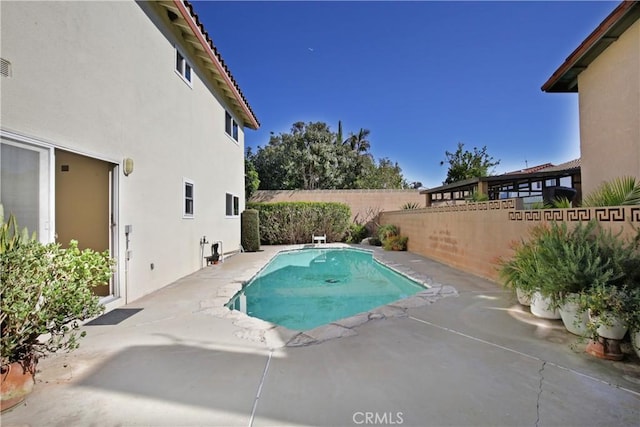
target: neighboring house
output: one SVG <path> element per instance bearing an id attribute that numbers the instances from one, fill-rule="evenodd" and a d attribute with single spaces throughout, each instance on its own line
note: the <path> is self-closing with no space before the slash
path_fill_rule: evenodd
<path id="1" fill-rule="evenodd" d="M 144 2 L 129 1 L 111 2 L 1 2 L 1 173 L 0 198 L 6 214 L 15 213 L 20 224 L 36 232 L 41 242 L 78 240 L 81 248 L 108 250 L 117 261 L 117 270 L 111 284 L 97 291 L 111 307 L 139 298 L 201 268 L 214 240 L 222 240 L 224 253 L 240 250 L 240 213 L 244 208 L 244 128 L 257 129 L 259 122 L 187 0 Z M 203 235 L 209 243 L 201 246 Z"/>
<path id="2" fill-rule="evenodd" d="M 435 206 L 461 204 L 465 203 L 476 193 L 484 194 L 491 200 L 514 198 L 522 199 L 524 208 L 540 202 L 553 200 L 555 194 L 554 190 L 559 187 L 570 188 L 574 189 L 576 194 L 573 199 L 574 205 L 580 203 L 582 195 L 581 184 L 581 173 L 580 158 L 558 165 L 548 163 L 504 174 L 477 178 L 473 178 L 421 191 L 426 197 L 426 206 Z"/>
<path id="3" fill-rule="evenodd" d="M 582 189 L 584 194 L 589 194 L 604 182 L 622 176 L 640 177 L 640 1 L 623 1 L 613 11 L 571 54 L 542 87 L 544 92 L 578 92 L 579 106 L 581 158 L 582 164 Z"/>

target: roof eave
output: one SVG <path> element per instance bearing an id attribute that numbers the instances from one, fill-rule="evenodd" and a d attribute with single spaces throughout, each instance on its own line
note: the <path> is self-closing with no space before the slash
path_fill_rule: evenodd
<path id="1" fill-rule="evenodd" d="M 622 33 L 640 18 L 640 1 L 622 1 L 602 22 L 570 55 L 543 85 L 540 89 L 545 92 L 578 92 L 578 75 L 610 45 L 615 42 Z"/>
<path id="2" fill-rule="evenodd" d="M 213 80 L 217 81 L 223 89 L 223 94 L 238 112 L 244 122 L 244 126 L 255 130 L 259 128 L 260 124 L 243 94 L 213 44 L 194 11 L 192 5 L 186 0 L 171 0 L 158 2 L 178 18 L 173 22 L 185 35 L 185 40 L 193 46 L 199 52 L 198 57 L 210 65 L 206 68 L 213 72 Z"/>
<path id="3" fill-rule="evenodd" d="M 442 191 L 452 189 L 458 188 L 469 185 L 475 184 L 482 180 L 486 180 L 487 177 L 475 177 L 455 182 L 450 184 L 446 184 L 441 186 L 427 189 L 420 191 L 420 194 L 428 194 Z"/>
<path id="4" fill-rule="evenodd" d="M 481 181 L 489 183 L 525 179 L 541 179 L 551 177 L 557 177 L 570 176 L 581 172 L 580 166 L 559 170 L 543 171 L 524 173 L 520 173 L 496 175 L 487 176 L 479 178 L 473 178 L 433 188 L 422 190 L 419 194 L 429 194 L 447 191 L 456 191 L 457 189 L 477 183 Z"/>

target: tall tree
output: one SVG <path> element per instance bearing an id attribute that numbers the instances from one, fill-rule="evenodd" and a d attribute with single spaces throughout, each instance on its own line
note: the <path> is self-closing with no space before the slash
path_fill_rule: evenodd
<path id="1" fill-rule="evenodd" d="M 472 152 L 464 149 L 464 143 L 458 143 L 457 150 L 454 152 L 445 151 L 446 161 L 449 165 L 446 179 L 442 184 L 449 184 L 472 178 L 488 176 L 490 173 L 490 169 L 499 164 L 501 160 L 496 160 L 487 154 L 487 147 L 485 146 L 480 149 L 474 147 Z M 445 161 L 441 161 L 441 165 L 445 165 Z"/>
<path id="2" fill-rule="evenodd" d="M 376 163 L 369 151 L 370 145 L 368 139 L 370 132 L 362 127 L 357 135 L 351 134 L 344 142 L 340 136 L 341 125 L 339 121 L 339 134 L 333 134 L 325 122 L 295 122 L 288 133 L 272 134 L 266 147 L 258 147 L 257 152 L 250 157 L 259 177 L 260 189 L 308 189 L 406 188 L 408 186 L 403 177 L 399 166 L 388 159 L 381 159 Z"/>
<path id="3" fill-rule="evenodd" d="M 343 142 L 343 135 L 342 124 L 341 120 L 339 120 L 338 125 L 338 130 L 336 136 L 336 144 L 342 144 Z"/>
<path id="4" fill-rule="evenodd" d="M 251 197 L 259 187 L 260 181 L 258 173 L 254 165 L 253 160 L 253 155 L 251 147 L 247 147 L 245 155 L 245 199 L 249 200 Z"/>
<path id="5" fill-rule="evenodd" d="M 260 177 L 262 189 L 319 189 L 348 188 L 347 176 L 346 172 L 353 168 L 354 156 L 349 154 L 341 145 L 335 143 L 335 136 L 330 130 L 327 124 L 322 122 L 297 122 L 293 124 L 290 132 L 271 136 L 269 143 L 265 148 L 259 147 L 254 162 Z"/>
<path id="6" fill-rule="evenodd" d="M 369 153 L 368 152 L 370 148 L 370 143 L 367 138 L 369 137 L 370 131 L 367 129 L 360 128 L 360 129 L 357 135 L 352 133 L 350 135 L 345 142 L 350 146 L 352 150 L 359 154 Z"/>
<path id="7" fill-rule="evenodd" d="M 397 162 L 393 162 L 387 158 L 379 158 L 377 165 L 375 161 L 371 161 L 365 165 L 365 169 L 363 174 L 360 178 L 358 184 L 358 188 L 375 189 L 399 189 L 408 188 L 409 185 L 404 178 L 400 167 Z"/>

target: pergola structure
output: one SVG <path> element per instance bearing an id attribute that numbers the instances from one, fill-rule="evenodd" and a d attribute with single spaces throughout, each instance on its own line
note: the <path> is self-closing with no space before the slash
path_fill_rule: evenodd
<path id="1" fill-rule="evenodd" d="M 574 205 L 580 203 L 582 197 L 581 188 L 580 159 L 578 159 L 556 166 L 549 164 L 501 175 L 473 178 L 421 191 L 421 194 L 426 194 L 426 206 L 454 205 L 467 202 L 472 199 L 474 193 L 487 195 L 490 200 L 496 200 L 510 198 L 522 198 L 525 207 L 544 200 L 544 194 L 558 187 L 576 189 L 576 195 L 573 201 Z"/>

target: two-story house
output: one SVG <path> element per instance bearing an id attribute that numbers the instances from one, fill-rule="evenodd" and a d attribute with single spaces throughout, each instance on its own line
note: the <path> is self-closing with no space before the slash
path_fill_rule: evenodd
<path id="1" fill-rule="evenodd" d="M 598 188 L 602 183 L 623 176 L 630 176 L 640 179 L 640 1 L 622 1 L 565 60 L 541 88 L 546 92 L 578 93 L 579 110 L 582 192 L 586 195 Z"/>
<path id="2" fill-rule="evenodd" d="M 6 215 L 14 212 L 20 225 L 35 231 L 41 242 L 78 240 L 80 247 L 109 251 L 118 262 L 112 283 L 97 290 L 107 304 L 117 306 L 141 297 L 201 268 L 213 240 L 221 241 L 224 252 L 240 250 L 240 214 L 244 207 L 244 128 L 258 129 L 258 120 L 191 5 L 185 0 L 161 1 L 82 2 L 50 1 L 42 2 L 4 1 L 0 2 L 1 28 L 1 152 L 0 200 Z M 201 245 L 204 235 L 208 244 Z"/>

